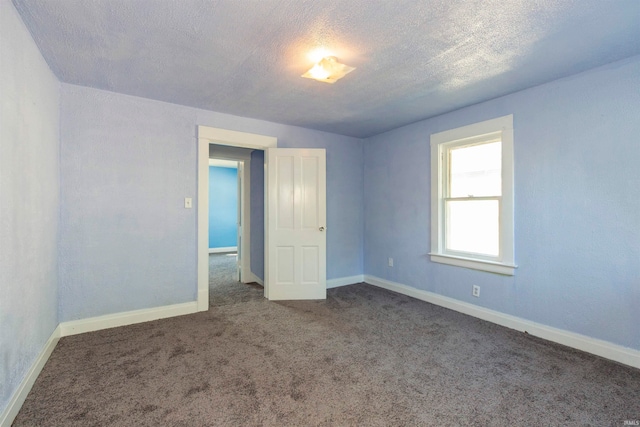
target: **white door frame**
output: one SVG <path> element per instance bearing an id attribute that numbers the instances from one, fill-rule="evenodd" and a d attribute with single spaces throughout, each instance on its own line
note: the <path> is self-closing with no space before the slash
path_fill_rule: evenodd
<path id="1" fill-rule="evenodd" d="M 209 220 L 208 216 L 209 194 L 208 170 L 209 160 L 209 145 L 213 144 L 262 150 L 272 147 L 277 147 L 277 138 L 273 137 L 206 126 L 198 126 L 198 175 L 197 184 L 198 188 L 197 211 L 197 299 L 198 311 L 207 311 L 209 307 L 209 269 L 208 236 Z M 267 177 L 265 177 L 265 198 L 268 197 Z M 267 285 L 267 278 L 265 277 L 265 288 Z"/>

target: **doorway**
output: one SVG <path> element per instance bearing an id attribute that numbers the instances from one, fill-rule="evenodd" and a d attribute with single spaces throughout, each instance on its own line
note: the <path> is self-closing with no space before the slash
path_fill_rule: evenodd
<path id="1" fill-rule="evenodd" d="M 224 159 L 242 161 L 242 171 L 239 175 L 241 182 L 241 190 L 245 190 L 241 196 L 241 229 L 238 244 L 238 252 L 240 259 L 240 278 L 244 283 L 255 281 L 256 277 L 251 274 L 251 263 L 250 220 L 251 204 L 249 187 L 250 183 L 250 163 L 252 150 L 263 150 L 267 148 L 278 146 L 276 137 L 271 137 L 204 126 L 198 126 L 198 263 L 198 311 L 206 311 L 209 307 L 209 262 L 208 239 L 209 217 L 209 187 L 208 172 L 209 160 L 211 156 Z"/>
<path id="2" fill-rule="evenodd" d="M 221 239 L 216 246 L 223 248 L 218 252 L 226 252 L 235 251 L 238 255 L 236 271 L 236 280 L 245 283 L 252 282 L 251 263 L 251 181 L 251 159 L 253 150 L 245 148 L 229 147 L 217 144 L 209 144 L 209 199 L 208 204 L 209 226 L 209 247 L 211 248 L 212 236 L 216 240 L 214 234 L 227 233 L 226 239 Z M 216 188 L 212 187 L 211 176 L 212 170 L 220 181 Z M 214 208 L 227 209 L 227 218 L 222 215 L 214 215 L 220 212 L 212 212 Z M 212 216 L 222 223 L 215 230 L 211 226 Z M 222 200 L 213 200 L 216 195 L 214 189 L 226 194 L 226 196 L 220 195 Z M 224 169 L 224 166 L 237 168 L 234 170 Z M 231 202 L 233 206 L 222 206 Z"/>
<path id="3" fill-rule="evenodd" d="M 209 253 L 224 253 L 237 252 L 241 221 L 240 197 L 241 191 L 238 176 L 239 162 L 234 160 L 228 160 L 216 158 L 210 158 L 209 163 Z"/>

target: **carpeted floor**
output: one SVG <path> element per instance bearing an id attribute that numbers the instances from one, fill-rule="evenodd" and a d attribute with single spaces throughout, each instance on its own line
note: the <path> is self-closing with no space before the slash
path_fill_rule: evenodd
<path id="1" fill-rule="evenodd" d="M 267 302 L 260 286 L 233 282 L 232 257 L 211 256 L 211 264 L 217 273 L 211 278 L 211 309 L 207 312 L 62 338 L 15 420 L 14 426 L 404 426 L 561 426 L 573 425 L 622 426 L 625 420 L 640 420 L 640 371 L 362 283 L 329 290 L 326 301 Z"/>

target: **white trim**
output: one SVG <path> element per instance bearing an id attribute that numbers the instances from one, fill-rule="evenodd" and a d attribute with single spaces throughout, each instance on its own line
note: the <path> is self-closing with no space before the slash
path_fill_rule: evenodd
<path id="1" fill-rule="evenodd" d="M 61 323 L 59 326 L 62 337 L 111 328 L 146 322 L 166 318 L 196 313 L 199 307 L 197 301 L 177 304 L 146 309 L 135 310 L 131 311 L 111 314 Z"/>
<path id="2" fill-rule="evenodd" d="M 61 335 L 61 327 L 57 326 L 47 341 L 38 356 L 25 376 L 11 397 L 7 406 L 0 415 L 0 427 L 10 427 L 27 397 L 36 380 L 57 344 Z"/>
<path id="3" fill-rule="evenodd" d="M 431 145 L 438 145 L 445 142 L 469 138 L 474 138 L 479 135 L 494 133 L 498 131 L 503 131 L 513 129 L 513 115 L 506 115 L 500 117 L 476 123 L 437 133 L 431 135 Z"/>
<path id="4" fill-rule="evenodd" d="M 209 207 L 209 141 L 205 139 L 199 138 L 198 143 L 198 167 L 197 174 L 198 178 L 197 183 L 198 188 L 197 211 L 197 279 L 198 311 L 207 311 L 209 307 L 209 262 L 208 258 L 209 232 L 209 217 L 208 213 Z"/>
<path id="5" fill-rule="evenodd" d="M 264 148 L 277 147 L 277 138 L 269 136 L 255 134 L 205 126 L 198 126 L 198 137 L 200 141 L 205 140 L 209 143 L 213 143 L 221 145 L 264 150 Z"/>
<path id="6" fill-rule="evenodd" d="M 264 281 L 257 276 L 256 274 L 251 271 L 250 270 L 249 280 L 248 278 L 246 283 L 249 283 L 254 282 L 259 284 L 264 287 Z"/>
<path id="7" fill-rule="evenodd" d="M 16 390 L 11 397 L 7 406 L 0 416 L 0 427 L 10 427 L 18 413 L 32 387 L 61 337 L 68 336 L 110 328 L 129 325 L 166 318 L 196 313 L 198 309 L 198 302 L 191 302 L 146 309 L 137 310 L 60 323 L 53 332 L 29 370 Z"/>
<path id="8" fill-rule="evenodd" d="M 489 261 L 478 259 L 472 259 L 444 254 L 429 253 L 431 261 L 451 265 L 495 273 L 512 276 L 517 266 Z"/>
<path id="9" fill-rule="evenodd" d="M 366 283 L 405 295 L 443 307 L 484 320 L 512 329 L 519 331 L 586 352 L 636 368 L 640 368 L 640 350 L 633 349 L 568 331 L 544 325 L 528 320 L 485 308 L 427 291 L 421 290 L 398 283 L 365 274 L 364 278 Z"/>
<path id="10" fill-rule="evenodd" d="M 237 246 L 232 246 L 234 247 L 225 247 L 209 248 L 209 254 L 216 253 L 222 253 L 233 252 L 237 252 Z"/>
<path id="11" fill-rule="evenodd" d="M 513 275 L 515 270 L 514 239 L 514 172 L 513 149 L 514 138 L 513 125 L 513 116 L 512 114 L 430 135 L 431 154 L 431 261 L 507 275 Z M 446 173 L 448 152 L 453 147 L 490 140 L 499 137 L 501 141 L 502 153 L 502 192 L 500 198 L 499 226 L 500 230 L 500 253 L 497 257 L 476 256 L 447 251 L 445 247 L 445 224 L 444 199 L 447 195 Z"/>
<path id="12" fill-rule="evenodd" d="M 238 162 L 241 161 L 249 161 L 251 158 L 251 153 L 255 150 L 250 148 L 244 148 L 222 145 L 215 142 L 210 141 L 211 147 L 210 145 L 209 155 L 210 159 L 216 159 L 234 161 Z"/>
<path id="13" fill-rule="evenodd" d="M 277 138 L 273 137 L 204 126 L 198 126 L 198 204 L 197 227 L 197 248 L 198 252 L 197 263 L 198 311 L 208 311 L 209 303 L 208 226 L 208 170 L 209 148 L 211 144 L 263 150 L 272 147 L 277 147 Z M 250 259 L 248 253 L 249 245 L 242 244 L 242 257 L 247 263 Z M 265 200 L 268 196 L 267 178 L 265 174 Z M 244 242 L 249 240 L 249 227 L 245 231 L 245 238 Z M 245 173 L 249 174 L 250 168 L 245 162 Z M 249 216 L 245 216 L 246 225 L 250 224 Z M 250 205 L 245 202 L 245 209 L 250 209 Z M 250 185 L 250 181 L 245 180 L 245 185 Z M 243 272 L 248 264 L 244 264 Z"/>
<path id="14" fill-rule="evenodd" d="M 214 167 L 230 169 L 238 169 L 238 161 L 236 160 L 231 160 L 216 158 L 211 158 L 210 156 L 209 161 L 209 165 L 210 167 Z"/>
<path id="15" fill-rule="evenodd" d="M 356 276 L 342 277 L 343 278 L 330 279 L 326 281 L 326 285 L 327 289 L 345 286 L 359 283 L 364 282 L 364 275 L 354 275 Z"/>

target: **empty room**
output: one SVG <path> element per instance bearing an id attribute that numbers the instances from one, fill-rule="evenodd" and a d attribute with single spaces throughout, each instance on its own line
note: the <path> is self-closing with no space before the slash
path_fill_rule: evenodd
<path id="1" fill-rule="evenodd" d="M 450 0 L 365 1 L 327 0 L 0 0 L 0 426 L 369 426 L 640 425 L 640 2 L 636 0 Z"/>

